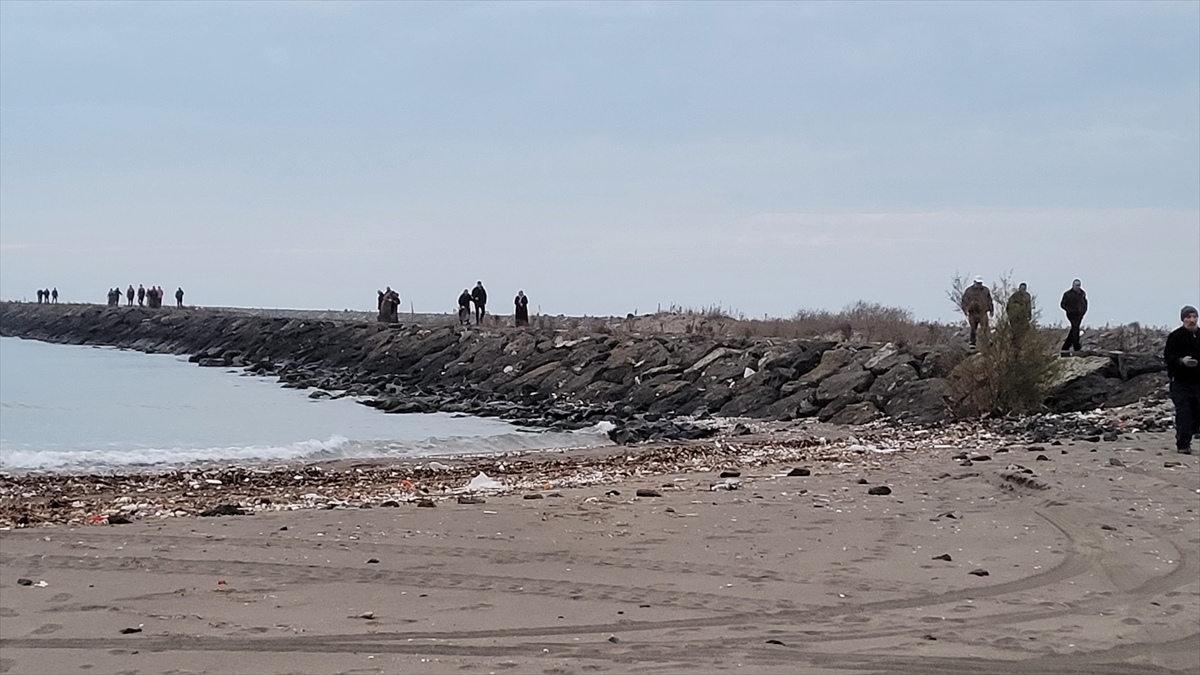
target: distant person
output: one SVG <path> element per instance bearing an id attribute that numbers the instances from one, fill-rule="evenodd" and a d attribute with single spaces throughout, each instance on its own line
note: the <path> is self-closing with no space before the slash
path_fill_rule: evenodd
<path id="1" fill-rule="evenodd" d="M 515 311 L 514 313 L 516 326 L 529 326 L 528 305 L 528 299 L 523 292 L 523 290 L 519 290 L 517 295 L 514 299 Z"/>
<path id="2" fill-rule="evenodd" d="M 146 290 L 143 285 L 139 284 L 137 292 L 137 298 L 139 306 L 143 306 L 146 295 Z"/>
<path id="3" fill-rule="evenodd" d="M 1060 306 L 1064 311 L 1070 324 L 1070 329 L 1061 349 L 1064 355 L 1068 354 L 1072 349 L 1077 352 L 1081 350 L 1081 324 L 1089 306 L 1085 292 L 1082 288 L 1080 279 L 1073 279 L 1072 287 L 1063 294 Z"/>
<path id="4" fill-rule="evenodd" d="M 988 319 L 994 310 L 992 298 L 989 289 L 984 285 L 982 276 L 976 276 L 972 284 L 963 292 L 960 304 L 962 310 L 967 317 L 970 328 L 969 342 L 972 347 L 976 347 L 978 330 L 981 326 L 986 337 L 988 327 Z"/>
<path id="5" fill-rule="evenodd" d="M 127 303 L 128 306 L 132 306 L 135 296 L 135 290 L 131 284 L 126 291 Z"/>
<path id="6" fill-rule="evenodd" d="M 470 321 L 472 297 L 469 290 L 465 289 L 458 299 L 458 316 L 460 325 L 468 325 Z"/>
<path id="7" fill-rule="evenodd" d="M 182 309 L 183 305 L 184 292 L 180 286 L 175 293 L 175 297 L 177 302 L 177 307 Z"/>
<path id="8" fill-rule="evenodd" d="M 1190 305 L 1182 308 L 1180 313 L 1182 325 L 1168 335 L 1164 351 L 1164 355 L 1169 377 L 1169 392 L 1175 408 L 1176 450 L 1181 453 L 1192 454 L 1192 439 L 1200 434 L 1200 330 L 1197 323 L 1197 309 Z"/>
<path id="9" fill-rule="evenodd" d="M 1006 314 L 1014 341 L 1019 341 L 1029 330 L 1032 324 L 1032 298 L 1028 292 L 1026 283 L 1020 283 L 1018 288 L 1009 299 L 1006 305 Z"/>
<path id="10" fill-rule="evenodd" d="M 37 292 L 37 304 L 42 304 L 44 295 L 43 294 L 43 290 L 41 289 L 37 289 L 36 294 Z"/>
<path id="11" fill-rule="evenodd" d="M 58 299 L 59 295 L 56 286 L 51 291 L 51 297 L 53 303 L 58 303 Z"/>
<path id="12" fill-rule="evenodd" d="M 487 293 L 483 286 L 481 281 L 477 281 L 476 285 L 471 292 L 471 297 L 475 307 L 475 320 L 477 325 L 481 323 L 486 311 Z"/>

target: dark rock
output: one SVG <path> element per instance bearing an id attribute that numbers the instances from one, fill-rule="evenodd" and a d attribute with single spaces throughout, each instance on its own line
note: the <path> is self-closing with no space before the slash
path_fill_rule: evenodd
<path id="1" fill-rule="evenodd" d="M 722 470 L 719 475 L 720 478 L 733 478 L 740 477 L 741 472 L 736 470 Z"/>
<path id="2" fill-rule="evenodd" d="M 947 553 L 948 554 L 944 554 L 931 558 L 934 560 L 952 561 L 951 555 Z"/>
<path id="3" fill-rule="evenodd" d="M 919 376 L 916 369 L 909 363 L 905 362 L 896 365 L 878 376 L 869 388 L 868 393 L 884 399 L 890 398 L 901 385 L 907 382 L 918 380 Z"/>
<path id="4" fill-rule="evenodd" d="M 1120 467 L 1124 467 L 1126 466 L 1124 462 L 1118 458 L 1112 457 L 1114 458 L 1109 458 L 1108 463 L 1111 466 Z"/>
<path id="5" fill-rule="evenodd" d="M 874 380 L 874 375 L 855 363 L 847 366 L 842 370 L 822 380 L 816 390 L 815 400 L 818 404 L 827 403 L 853 392 L 860 393 L 866 390 Z"/>
<path id="6" fill-rule="evenodd" d="M 609 490 L 605 492 L 605 496 L 620 496 L 621 494 L 619 491 L 615 490 Z"/>
<path id="7" fill-rule="evenodd" d="M 482 497 L 471 495 L 460 495 L 457 499 L 457 503 L 467 505 L 477 505 L 486 503 L 486 500 Z"/>
<path id="8" fill-rule="evenodd" d="M 113 514 L 107 517 L 107 521 L 109 525 L 116 525 L 131 524 L 133 520 L 122 514 Z M 203 513 L 199 515 L 204 515 Z"/>
<path id="9" fill-rule="evenodd" d="M 663 495 L 658 490 L 650 489 L 644 489 L 637 489 L 635 493 L 637 497 L 660 497 Z"/>
<path id="10" fill-rule="evenodd" d="M 883 413 L 871 401 L 864 401 L 857 403 L 849 404 L 828 418 L 829 423 L 843 425 L 863 425 L 877 420 L 883 417 Z"/>
<path id="11" fill-rule="evenodd" d="M 616 636 L 612 636 L 607 640 L 611 643 L 618 643 L 621 641 Z"/>
<path id="12" fill-rule="evenodd" d="M 128 627 L 120 630 L 119 633 L 122 634 L 134 634 L 142 632 L 142 628 L 136 627 Z"/>
<path id="13" fill-rule="evenodd" d="M 887 486 L 876 486 L 869 488 L 868 493 L 870 495 L 888 495 L 892 493 L 892 490 Z"/>
<path id="14" fill-rule="evenodd" d="M 985 576 L 989 576 L 989 573 L 986 569 L 978 568 L 971 571 L 967 573 L 969 574 L 982 577 Z"/>
<path id="15" fill-rule="evenodd" d="M 416 506 L 420 508 L 436 508 L 436 502 L 428 499 L 425 499 L 417 501 Z"/>
<path id="16" fill-rule="evenodd" d="M 32 586 L 34 582 L 30 579 L 26 578 L 18 578 L 16 583 L 21 586 Z"/>
<path id="17" fill-rule="evenodd" d="M 379 559 L 375 558 L 371 558 L 366 561 L 367 564 L 377 564 L 380 562 Z"/>
<path id="18" fill-rule="evenodd" d="M 1037 461 L 1050 461 L 1048 456 L 1044 454 L 1040 454 L 1034 459 Z"/>
<path id="19" fill-rule="evenodd" d="M 523 495 L 523 499 L 529 500 L 533 500 L 544 499 L 544 495 L 540 493 L 531 493 Z"/>
<path id="20" fill-rule="evenodd" d="M 239 516 L 247 514 L 240 506 L 233 504 L 223 504 L 200 512 L 198 515 L 202 517 L 231 516 Z"/>
<path id="21" fill-rule="evenodd" d="M 897 387 L 894 393 L 884 406 L 884 412 L 896 421 L 920 424 L 935 424 L 949 421 L 954 417 L 949 404 L 950 398 L 950 388 L 947 380 L 938 378 L 913 381 L 903 383 Z"/>
<path id="22" fill-rule="evenodd" d="M 817 417 L 821 422 L 829 422 L 836 415 L 848 406 L 862 402 L 862 395 L 856 392 L 850 391 L 835 399 L 822 407 Z"/>
<path id="23" fill-rule="evenodd" d="M 786 476 L 793 477 L 805 477 L 811 475 L 810 469 L 804 468 L 793 468 Z"/>
<path id="24" fill-rule="evenodd" d="M 395 508 L 400 506 L 399 502 L 395 500 L 386 500 L 380 504 L 381 507 L 390 508 Z"/>
<path id="25" fill-rule="evenodd" d="M 775 645 L 786 646 L 783 642 L 776 639 L 769 639 L 764 642 L 767 644 L 771 644 Z"/>
<path id="26" fill-rule="evenodd" d="M 976 455 L 969 458 L 974 462 L 982 461 L 990 461 L 991 457 L 987 455 Z"/>
<path id="27" fill-rule="evenodd" d="M 856 482 L 857 484 L 864 485 L 869 484 L 869 482 L 864 478 L 859 478 Z"/>

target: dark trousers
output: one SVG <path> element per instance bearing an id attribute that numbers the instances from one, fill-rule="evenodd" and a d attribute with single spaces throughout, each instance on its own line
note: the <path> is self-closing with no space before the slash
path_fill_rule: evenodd
<path id="1" fill-rule="evenodd" d="M 485 313 L 485 306 L 482 304 L 477 304 L 475 307 L 475 318 L 476 324 L 480 324 Z"/>
<path id="2" fill-rule="evenodd" d="M 977 341 L 977 332 L 981 326 L 985 335 L 988 330 L 988 314 L 981 312 L 977 313 L 973 312 L 968 314 L 968 319 L 970 330 L 970 334 L 969 341 L 971 345 L 976 345 Z"/>
<path id="3" fill-rule="evenodd" d="M 1190 449 L 1192 439 L 1196 434 L 1200 434 L 1200 383 L 1186 383 L 1174 380 L 1169 384 L 1169 390 L 1175 409 L 1176 449 Z"/>
<path id="4" fill-rule="evenodd" d="M 1062 351 L 1072 350 L 1077 351 L 1081 351 L 1081 326 L 1083 315 L 1068 315 L 1068 320 L 1070 324 L 1070 329 L 1062 347 Z"/>

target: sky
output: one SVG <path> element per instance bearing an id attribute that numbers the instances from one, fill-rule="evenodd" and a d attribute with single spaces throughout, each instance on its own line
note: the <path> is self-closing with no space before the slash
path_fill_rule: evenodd
<path id="1" fill-rule="evenodd" d="M 388 284 L 402 293 L 404 311 L 451 311 L 461 290 L 483 280 L 493 313 L 511 313 L 511 297 L 522 288 L 538 314 L 643 315 L 673 306 L 786 318 L 801 309 L 837 310 L 859 300 L 910 309 L 919 319 L 960 320 L 946 293 L 955 274 L 1028 282 L 1048 323 L 1062 320 L 1056 300 L 1077 276 L 1090 296 L 1088 323 L 1175 324 L 1182 304 L 1200 304 L 1200 2 L 1070 3 L 754 3 L 22 2 L 0 1 L 0 298 L 33 300 L 37 288 L 57 287 L 64 301 L 103 302 L 110 286 L 184 287 L 189 305 L 373 310 L 377 291 Z"/>

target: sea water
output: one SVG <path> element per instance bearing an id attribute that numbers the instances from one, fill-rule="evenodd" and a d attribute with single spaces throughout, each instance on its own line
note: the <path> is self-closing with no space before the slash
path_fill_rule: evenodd
<path id="1" fill-rule="evenodd" d="M 17 473 L 39 470 L 75 472 L 154 469 L 203 464 L 275 463 L 346 458 L 401 458 L 604 445 L 609 443 L 603 427 L 577 432 L 552 432 L 521 428 L 498 420 L 447 414 L 386 414 L 346 399 L 310 399 L 307 391 L 281 388 L 274 378 L 254 376 L 239 370 L 197 367 L 181 357 L 94 347 L 60 345 L 0 337 L 0 470 Z"/>

